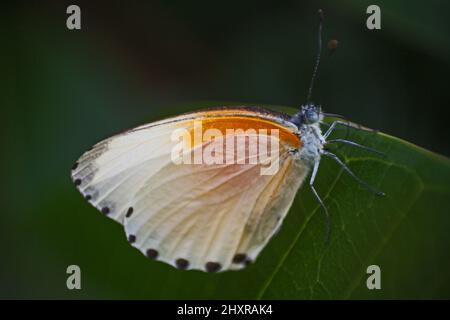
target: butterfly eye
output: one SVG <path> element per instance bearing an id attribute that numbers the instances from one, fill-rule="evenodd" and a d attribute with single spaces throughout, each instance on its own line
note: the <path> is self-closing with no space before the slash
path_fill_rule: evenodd
<path id="1" fill-rule="evenodd" d="M 305 118 L 306 122 L 310 124 L 315 123 L 319 121 L 319 115 L 317 111 L 315 110 L 307 110 L 305 113 Z"/>

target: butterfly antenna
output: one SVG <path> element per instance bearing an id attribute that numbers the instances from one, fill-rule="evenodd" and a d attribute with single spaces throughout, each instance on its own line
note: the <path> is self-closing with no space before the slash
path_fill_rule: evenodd
<path id="1" fill-rule="evenodd" d="M 319 8 L 318 12 L 319 16 L 319 21 L 318 42 L 318 51 L 314 68 L 311 80 L 307 98 L 305 101 L 310 102 L 311 97 L 315 79 L 317 74 L 318 68 L 320 62 L 322 47 L 322 32 L 324 17 L 323 10 Z"/>

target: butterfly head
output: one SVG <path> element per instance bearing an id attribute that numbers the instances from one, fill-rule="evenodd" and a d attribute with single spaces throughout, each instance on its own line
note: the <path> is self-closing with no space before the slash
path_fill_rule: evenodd
<path id="1" fill-rule="evenodd" d="M 312 104 L 309 104 L 302 106 L 300 111 L 301 113 L 302 121 L 303 119 L 302 123 L 309 124 L 314 124 L 320 121 L 321 106 Z"/>
<path id="2" fill-rule="evenodd" d="M 291 118 L 291 122 L 297 126 L 299 128 L 303 125 L 312 125 L 318 123 L 321 119 L 322 118 L 321 113 L 321 107 L 320 105 L 316 105 L 312 103 L 308 103 L 310 104 L 302 105 L 300 108 L 299 112 L 298 112 Z"/>

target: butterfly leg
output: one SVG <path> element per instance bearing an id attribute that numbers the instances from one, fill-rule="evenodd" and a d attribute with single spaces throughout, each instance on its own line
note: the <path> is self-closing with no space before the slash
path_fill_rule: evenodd
<path id="1" fill-rule="evenodd" d="M 331 125 L 331 123 L 323 122 L 325 121 L 320 121 L 320 125 L 326 126 L 328 129 Z M 333 131 L 338 130 L 344 130 L 348 128 L 349 127 L 344 128 L 340 128 L 336 127 L 333 130 Z"/>
<path id="2" fill-rule="evenodd" d="M 317 160 L 314 164 L 309 184 L 310 187 L 312 192 L 322 208 L 325 215 L 326 221 L 326 241 L 328 244 L 330 237 L 330 227 L 331 223 L 329 214 L 327 209 L 319 195 L 315 189 L 313 185 L 316 177 L 320 161 L 321 160 Z"/>
<path id="3" fill-rule="evenodd" d="M 337 162 L 348 174 L 360 184 L 368 190 L 374 193 L 379 196 L 383 196 L 386 194 L 382 192 L 369 185 L 369 184 L 362 180 L 352 172 L 344 162 L 338 157 L 334 154 L 328 151 L 324 150 L 323 150 L 322 154 L 331 158 Z"/>
<path id="4" fill-rule="evenodd" d="M 347 127 L 361 130 L 371 132 L 378 132 L 377 130 L 373 130 L 368 128 L 364 128 L 358 125 L 356 125 L 349 123 L 341 121 L 333 121 L 330 126 L 327 130 L 323 136 L 324 139 L 326 139 L 333 131 L 336 127 L 338 125 L 346 126 Z"/>
<path id="5" fill-rule="evenodd" d="M 329 140 L 325 142 L 325 144 L 338 143 L 342 143 L 350 145 L 356 147 L 372 152 L 381 156 L 385 158 L 386 154 L 379 151 L 375 149 L 365 146 L 349 140 L 343 139 L 332 139 L 334 140 Z"/>

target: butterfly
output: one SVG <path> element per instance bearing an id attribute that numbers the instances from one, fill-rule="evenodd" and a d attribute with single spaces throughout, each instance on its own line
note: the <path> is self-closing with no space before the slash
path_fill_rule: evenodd
<path id="1" fill-rule="evenodd" d="M 306 103 L 293 116 L 256 107 L 230 106 L 197 111 L 146 124 L 113 136 L 98 143 L 80 157 L 73 167 L 71 173 L 72 180 L 85 199 L 104 214 L 123 225 L 129 242 L 149 258 L 165 262 L 179 269 L 191 269 L 213 272 L 241 269 L 253 262 L 272 237 L 280 228 L 294 200 L 297 191 L 309 176 L 309 187 L 322 208 L 327 220 L 327 240 L 330 232 L 330 220 L 328 211 L 314 186 L 321 158 L 325 156 L 334 160 L 349 174 L 365 187 L 379 195 L 384 195 L 356 176 L 339 157 L 327 150 L 326 145 L 342 143 L 372 151 L 378 151 L 345 139 L 327 139 L 338 126 L 361 128 L 343 120 L 334 120 L 325 132 L 320 129 L 326 115 L 315 103 Z M 214 132 L 205 139 L 205 134 L 209 129 Z M 314 75 L 319 62 L 317 58 Z M 201 131 L 197 132 L 200 123 Z M 262 158 L 266 161 L 256 161 Z"/>

